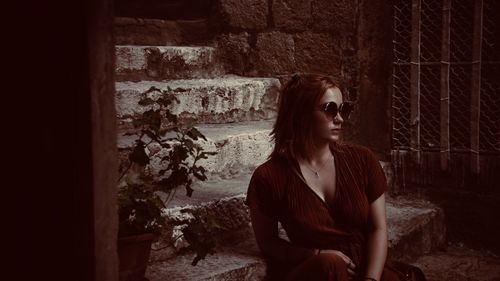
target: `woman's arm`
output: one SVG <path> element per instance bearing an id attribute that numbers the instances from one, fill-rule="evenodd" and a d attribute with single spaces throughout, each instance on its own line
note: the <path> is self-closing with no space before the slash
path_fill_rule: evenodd
<path id="1" fill-rule="evenodd" d="M 296 264 L 317 253 L 316 249 L 305 248 L 292 245 L 291 243 L 279 237 L 278 230 L 278 221 L 261 212 L 258 208 L 250 208 L 250 212 L 253 228 L 257 243 L 263 255 L 277 261 L 288 263 Z"/>
<path id="2" fill-rule="evenodd" d="M 368 277 L 380 280 L 387 256 L 387 250 L 388 244 L 386 218 L 385 194 L 382 194 L 381 196 L 370 204 L 370 213 L 369 217 L 370 223 L 370 227 L 368 235 L 367 248 L 367 268 L 364 277 Z"/>

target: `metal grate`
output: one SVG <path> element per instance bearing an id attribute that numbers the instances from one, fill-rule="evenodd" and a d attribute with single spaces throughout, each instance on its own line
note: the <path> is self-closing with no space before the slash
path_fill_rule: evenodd
<path id="1" fill-rule="evenodd" d="M 394 146 L 402 148 L 409 148 L 410 144 L 410 102 L 409 98 L 410 92 L 410 65 L 395 65 L 393 68 L 393 77 L 394 81 L 393 83 L 394 93 L 392 99 L 392 108 L 393 112 L 397 112 L 397 114 L 392 114 L 393 128 L 392 135 Z"/>
<path id="2" fill-rule="evenodd" d="M 500 51 L 499 21 L 500 1 L 491 0 L 394 0 L 393 61 L 392 128 L 392 149 L 406 149 L 419 153 L 423 151 L 486 153 L 500 153 Z M 418 22 L 418 28 L 411 25 Z M 411 46 L 412 41 L 419 46 Z M 419 103 L 412 106 L 412 101 Z M 411 128 L 418 125 L 418 129 Z"/>
<path id="3" fill-rule="evenodd" d="M 480 105 L 481 109 L 480 116 L 480 150 L 489 151 L 500 151 L 500 50 L 500 34 L 499 30 L 500 22 L 500 17 L 498 13 L 500 10 L 500 1 L 496 0 L 484 0 L 483 5 L 483 31 L 481 59 L 482 59 L 481 72 L 481 98 Z"/>
<path id="4" fill-rule="evenodd" d="M 472 61 L 472 54 L 474 27 L 474 4 L 476 0 L 452 0 L 451 3 L 450 43 L 451 61 L 455 63 L 466 63 L 470 64 Z"/>
<path id="5" fill-rule="evenodd" d="M 394 47 L 393 51 L 394 63 L 410 63 L 411 35 L 411 1 L 400 1 L 394 6 L 394 26 L 393 41 Z"/>
<path id="6" fill-rule="evenodd" d="M 481 105 L 480 124 L 480 150 L 485 151 L 500 151 L 500 63 L 492 64 L 482 64 L 481 91 L 481 100 L 480 107 Z"/>
<path id="7" fill-rule="evenodd" d="M 421 6 L 421 29 L 420 62 L 440 62 L 441 58 L 442 30 L 442 0 L 423 0 Z"/>
<path id="8" fill-rule="evenodd" d="M 409 148 L 410 144 L 410 65 L 411 37 L 411 6 L 411 1 L 399 1 L 394 7 L 393 55 L 393 89 L 392 106 L 392 121 L 393 125 L 392 136 L 394 146 L 401 148 Z"/>
<path id="9" fill-rule="evenodd" d="M 420 131 L 421 135 L 420 140 L 420 147 L 425 150 L 439 149 L 440 141 L 440 78 L 441 70 L 440 65 L 424 65 L 421 67 L 420 106 Z"/>
<path id="10" fill-rule="evenodd" d="M 470 118 L 471 114 L 470 105 L 471 95 L 470 97 L 471 81 L 470 79 L 471 75 L 471 64 L 452 64 L 450 68 L 450 145 L 452 150 L 459 151 L 467 150 L 470 146 L 470 133 L 471 135 Z"/>

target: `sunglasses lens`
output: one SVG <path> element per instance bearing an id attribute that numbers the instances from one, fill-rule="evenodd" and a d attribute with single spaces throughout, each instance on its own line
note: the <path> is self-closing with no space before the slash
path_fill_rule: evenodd
<path id="1" fill-rule="evenodd" d="M 353 105 L 349 103 L 342 103 L 340 107 L 340 114 L 343 119 L 348 119 L 350 114 L 351 113 L 353 109 Z"/>
<path id="2" fill-rule="evenodd" d="M 330 102 L 326 104 L 325 108 L 325 112 L 329 114 L 331 117 L 335 117 L 337 114 L 338 109 L 336 103 L 332 102 Z"/>

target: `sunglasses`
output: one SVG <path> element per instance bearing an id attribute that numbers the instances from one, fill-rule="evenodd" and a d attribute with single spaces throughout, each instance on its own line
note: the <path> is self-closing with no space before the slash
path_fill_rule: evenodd
<path id="1" fill-rule="evenodd" d="M 341 117 L 345 120 L 349 118 L 349 116 L 354 109 L 354 104 L 351 102 L 346 101 L 346 102 L 341 103 L 339 107 L 335 102 L 329 102 L 319 105 L 319 109 L 329 117 L 330 116 L 332 120 L 339 112 Z"/>

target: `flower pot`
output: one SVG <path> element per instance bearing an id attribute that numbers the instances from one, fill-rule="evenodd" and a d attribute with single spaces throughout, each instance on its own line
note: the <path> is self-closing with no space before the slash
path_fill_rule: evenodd
<path id="1" fill-rule="evenodd" d="M 150 254 L 151 244 L 156 238 L 155 234 L 147 233 L 138 235 L 119 238 L 118 241 L 119 271 L 119 281 L 144 281 L 149 280 L 144 277 Z"/>

